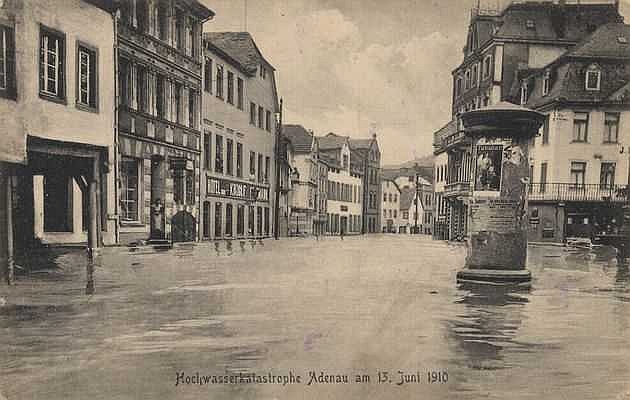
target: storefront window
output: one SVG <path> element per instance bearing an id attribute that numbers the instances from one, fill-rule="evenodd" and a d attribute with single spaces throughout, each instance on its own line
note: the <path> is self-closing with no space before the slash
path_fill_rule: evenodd
<path id="1" fill-rule="evenodd" d="M 121 218 L 124 221 L 138 221 L 139 219 L 138 211 L 139 191 L 139 162 L 135 159 L 123 157 L 121 165 Z"/>

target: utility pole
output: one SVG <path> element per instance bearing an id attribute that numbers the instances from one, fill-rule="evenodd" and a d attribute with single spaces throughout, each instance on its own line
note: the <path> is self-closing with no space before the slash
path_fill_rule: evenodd
<path id="1" fill-rule="evenodd" d="M 415 205 L 414 224 L 414 234 L 418 234 L 418 206 L 419 184 L 419 173 L 418 171 L 419 167 L 417 163 L 416 162 L 414 167 L 415 173 L 415 196 L 414 201 Z"/>
<path id="2" fill-rule="evenodd" d="M 276 168 L 276 180 L 275 203 L 275 208 L 274 223 L 275 227 L 274 232 L 274 239 L 277 240 L 279 239 L 279 215 L 280 207 L 279 203 L 280 195 L 280 183 L 281 163 L 284 162 L 284 156 L 281 156 L 281 148 L 283 116 L 283 100 L 281 97 L 280 102 L 280 106 L 277 130 L 276 144 L 275 146 Z"/>

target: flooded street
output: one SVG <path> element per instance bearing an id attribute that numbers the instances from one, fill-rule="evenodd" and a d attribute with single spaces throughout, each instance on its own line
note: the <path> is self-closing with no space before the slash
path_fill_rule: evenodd
<path id="1" fill-rule="evenodd" d="M 0 399 L 233 399 L 333 399 L 356 398 L 385 399 L 530 399 L 549 398 L 630 399 L 630 271 L 618 265 L 611 250 L 570 250 L 559 247 L 530 247 L 529 263 L 534 279 L 530 292 L 502 292 L 457 288 L 454 275 L 463 264 L 466 249 L 425 238 L 393 235 L 385 236 L 313 239 L 190 245 L 159 253 L 131 253 L 125 248 L 104 249 L 93 270 L 94 295 L 86 295 L 86 258 L 81 250 L 54 257 L 57 267 L 19 278 L 16 287 L 0 287 Z M 197 372 L 202 376 L 301 376 L 301 383 L 195 384 Z M 313 383 L 308 373 L 317 375 L 348 376 L 349 383 Z M 354 382 L 358 374 L 364 381 Z"/>

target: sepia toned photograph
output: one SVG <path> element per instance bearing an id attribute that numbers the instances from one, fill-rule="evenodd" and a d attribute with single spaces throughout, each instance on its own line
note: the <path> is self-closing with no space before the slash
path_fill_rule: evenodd
<path id="1" fill-rule="evenodd" d="M 381 400 L 572 399 L 630 400 L 630 24 L 629 0 L 0 0 L 0 400 L 210 399 L 214 400 L 375 399 Z"/>

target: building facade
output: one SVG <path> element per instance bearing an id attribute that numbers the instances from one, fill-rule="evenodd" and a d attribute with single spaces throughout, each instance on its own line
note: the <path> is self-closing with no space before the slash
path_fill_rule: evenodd
<path id="1" fill-rule="evenodd" d="M 118 30 L 118 163 L 118 183 L 120 242 L 125 243 L 145 239 L 160 241 L 193 241 L 198 239 L 201 150 L 201 116 L 202 66 L 203 50 L 201 40 L 202 24 L 213 16 L 213 12 L 197 1 L 174 0 L 166 1 L 137 1 L 122 2 Z"/>
<path id="2" fill-rule="evenodd" d="M 522 104 L 545 114 L 546 119 L 538 137 L 534 138 L 530 146 L 530 174 L 531 186 L 529 200 L 530 219 L 529 236 L 532 241 L 561 241 L 571 237 L 591 238 L 599 234 L 617 233 L 623 222 L 621 206 L 626 200 L 625 192 L 628 182 L 630 131 L 630 73 L 627 68 L 630 61 L 630 51 L 627 44 L 630 39 L 630 26 L 620 23 L 611 23 L 601 27 L 572 50 L 540 69 L 523 74 L 518 90 L 514 94 Z"/>
<path id="3" fill-rule="evenodd" d="M 361 234 L 362 230 L 363 190 L 363 175 L 359 165 L 351 165 L 351 152 L 348 138 L 331 133 L 318 139 L 319 143 L 319 156 L 328 167 L 327 186 L 327 202 L 326 207 L 327 215 L 326 234 L 334 235 L 341 234 Z"/>
<path id="4" fill-rule="evenodd" d="M 279 111 L 274 68 L 265 59 L 248 32 L 213 32 L 204 34 L 203 87 L 203 159 L 201 184 L 203 201 L 202 210 L 202 238 L 207 239 L 263 238 L 272 236 L 275 228 L 274 223 L 276 165 L 276 138 L 278 133 L 276 115 Z"/>
<path id="5" fill-rule="evenodd" d="M 114 58 L 114 21 L 111 9 L 104 3 L 78 0 L 40 2 L 25 0 L 20 2 L 3 2 L 0 6 L 0 125 L 3 129 L 0 141 L 0 167 L 1 201 L 0 258 L 6 280 L 11 282 L 13 260 L 21 264 L 24 256 L 43 244 L 88 243 L 89 252 L 102 245 L 113 244 L 116 239 L 114 181 L 114 111 L 115 91 L 114 64 L 108 61 Z M 86 20 L 95 25 L 86 30 Z"/>
<path id="6" fill-rule="evenodd" d="M 327 206 L 328 198 L 328 178 L 329 168 L 326 162 L 320 157 L 319 148 L 319 141 L 316 137 L 318 152 L 318 176 L 317 199 L 317 213 L 315 235 L 324 235 L 326 232 L 326 228 L 328 220 Z"/>
<path id="7" fill-rule="evenodd" d="M 312 235 L 316 233 L 317 227 L 319 205 L 319 170 L 317 142 L 313 134 L 300 125 L 284 125 L 283 132 L 292 143 L 294 155 L 294 171 L 292 183 L 291 216 L 289 226 L 289 235 Z"/>
<path id="8" fill-rule="evenodd" d="M 373 233 L 380 232 L 381 204 L 380 200 L 381 196 L 381 180 L 380 165 L 381 153 L 379 148 L 376 134 L 373 134 L 372 138 L 368 139 L 349 139 L 350 146 L 352 151 L 351 157 L 355 158 L 357 164 L 362 164 L 361 169 L 363 171 L 363 227 L 362 233 Z"/>
<path id="9" fill-rule="evenodd" d="M 556 59 L 604 24 L 622 21 L 617 2 L 605 1 L 582 4 L 578 1 L 556 2 L 513 2 L 501 9 L 479 7 L 472 10 L 466 45 L 463 50 L 463 61 L 453 72 L 452 120 L 434 134 L 434 155 L 447 154 L 448 160 L 443 195 L 447 202 L 447 210 L 445 214 L 449 228 L 447 237 L 451 240 L 464 240 L 468 234 L 468 206 L 470 195 L 470 179 L 473 169 L 469 139 L 464 136 L 459 117 L 461 113 L 511 100 L 514 86 L 520 86 L 519 71 L 536 68 L 541 68 Z"/>
<path id="10" fill-rule="evenodd" d="M 399 233 L 399 229 L 401 224 L 402 216 L 400 213 L 400 203 L 401 191 L 397 184 L 392 180 L 382 180 L 381 185 L 382 201 L 381 205 L 382 215 L 380 219 L 381 223 L 380 228 L 380 232 L 385 233 Z"/>

